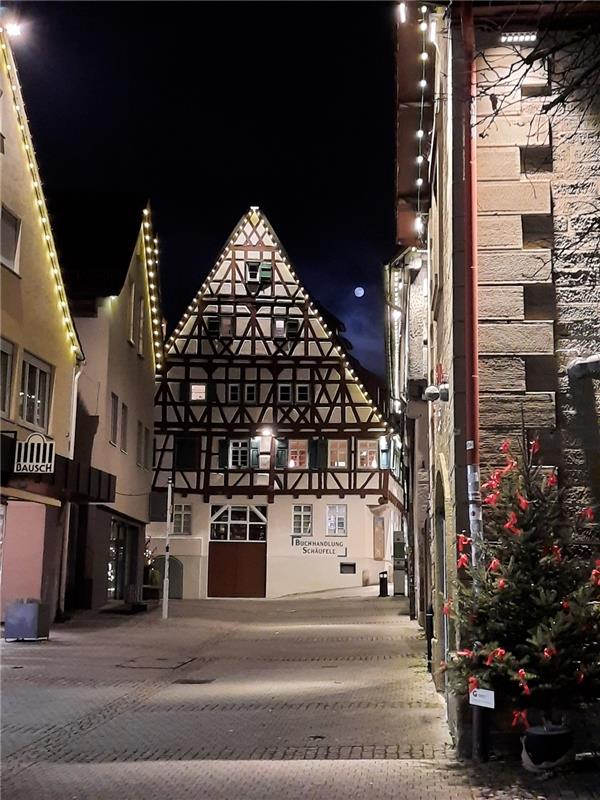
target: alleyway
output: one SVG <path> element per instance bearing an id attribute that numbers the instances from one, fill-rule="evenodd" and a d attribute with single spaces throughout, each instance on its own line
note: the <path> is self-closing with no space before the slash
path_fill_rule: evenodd
<path id="1" fill-rule="evenodd" d="M 485 796 L 463 767 L 455 763 L 441 703 L 424 669 L 424 644 L 415 624 L 408 621 L 403 601 L 378 599 L 371 590 L 352 596 L 329 596 L 271 601 L 235 601 L 171 602 L 172 619 L 163 624 L 157 611 L 136 617 L 88 616 L 55 628 L 51 642 L 39 644 L 2 644 L 3 799 L 9 800 L 83 800 L 183 798 L 266 800 L 392 798 L 469 798 Z M 543 797 L 592 797 L 591 792 L 552 795 L 546 783 Z M 506 797 L 540 797 L 512 787 Z"/>

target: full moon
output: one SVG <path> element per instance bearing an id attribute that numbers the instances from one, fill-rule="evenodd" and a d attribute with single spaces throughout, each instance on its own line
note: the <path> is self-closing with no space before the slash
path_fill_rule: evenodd
<path id="1" fill-rule="evenodd" d="M 359 286 L 354 289 L 354 293 L 357 298 L 359 298 L 363 297 L 365 292 L 364 288 Z"/>

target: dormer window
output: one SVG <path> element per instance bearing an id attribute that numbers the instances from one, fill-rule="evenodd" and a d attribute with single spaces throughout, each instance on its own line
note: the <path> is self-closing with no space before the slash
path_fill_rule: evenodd
<path id="1" fill-rule="evenodd" d="M 258 283 L 260 280 L 260 269 L 261 263 L 258 261 L 245 261 L 246 277 L 246 281 L 250 283 Z"/>

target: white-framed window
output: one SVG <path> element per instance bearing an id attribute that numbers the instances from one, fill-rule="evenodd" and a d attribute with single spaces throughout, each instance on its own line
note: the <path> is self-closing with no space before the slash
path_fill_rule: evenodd
<path id="1" fill-rule="evenodd" d="M 294 535 L 303 536 L 309 536 L 313 534 L 312 525 L 312 505 L 293 505 L 293 522 L 292 531 Z"/>
<path id="2" fill-rule="evenodd" d="M 11 391 L 13 371 L 14 355 L 14 347 L 12 343 L 4 339 L 0 339 L 0 408 L 1 412 L 10 415 L 11 403 Z"/>
<path id="3" fill-rule="evenodd" d="M 136 449 L 136 464 L 141 467 L 143 467 L 144 459 L 143 446 L 144 448 L 143 425 L 139 419 L 137 422 Z"/>
<path id="4" fill-rule="evenodd" d="M 246 439 L 242 440 L 231 440 L 229 444 L 230 449 L 229 458 L 229 463 L 232 468 L 245 468 L 249 466 L 249 441 Z"/>
<path id="5" fill-rule="evenodd" d="M 21 225 L 21 220 L 4 205 L 2 204 L 0 208 L 0 263 L 13 271 L 18 272 L 18 260 Z"/>
<path id="6" fill-rule="evenodd" d="M 135 284 L 132 280 L 129 284 L 128 313 L 128 340 L 133 346 L 135 343 L 135 305 L 136 297 Z"/>
<path id="7" fill-rule="evenodd" d="M 239 403 L 240 399 L 240 388 L 239 384 L 228 384 L 228 402 L 233 403 Z"/>
<path id="8" fill-rule="evenodd" d="M 36 427 L 46 430 L 48 423 L 48 417 L 50 401 L 51 383 L 51 367 L 35 357 L 26 353 L 23 358 L 21 382 L 20 403 L 20 418 Z"/>
<path id="9" fill-rule="evenodd" d="M 378 444 L 377 440 L 358 440 L 358 468 L 372 468 L 374 469 L 378 467 Z"/>
<path id="10" fill-rule="evenodd" d="M 296 402 L 299 404 L 305 404 L 310 403 L 311 395 L 310 388 L 310 384 L 298 384 L 296 388 Z"/>
<path id="11" fill-rule="evenodd" d="M 192 531 L 192 506 L 188 504 L 179 504 L 175 503 L 173 507 L 173 535 L 191 535 Z"/>
<path id="12" fill-rule="evenodd" d="M 292 469 L 305 469 L 308 465 L 308 440 L 289 440 L 288 449 L 288 467 Z"/>
<path id="13" fill-rule="evenodd" d="M 266 541 L 267 529 L 267 506 L 258 506 L 212 505 L 211 510 L 211 516 L 210 539 L 217 541 Z"/>
<path id="14" fill-rule="evenodd" d="M 128 408 L 126 404 L 122 403 L 121 408 L 121 420 L 120 443 L 120 448 L 122 452 L 127 453 L 128 449 L 128 445 L 127 441 L 128 437 Z"/>
<path id="15" fill-rule="evenodd" d="M 144 350 L 144 300 L 143 296 L 138 299 L 138 326 L 137 349 L 138 355 L 143 356 Z"/>
<path id="16" fill-rule="evenodd" d="M 246 279 L 247 282 L 258 282 L 260 279 L 259 271 L 260 271 L 260 261 L 245 261 Z"/>
<path id="17" fill-rule="evenodd" d="M 278 384 L 278 403 L 291 403 L 293 399 L 292 388 L 292 384 Z"/>
<path id="18" fill-rule="evenodd" d="M 347 440 L 329 440 L 329 457 L 328 459 L 329 467 L 346 468 L 348 467 L 348 444 Z"/>
<path id="19" fill-rule="evenodd" d="M 204 383 L 190 383 L 189 398 L 191 402 L 206 402 L 207 398 L 207 385 Z"/>
<path id="20" fill-rule="evenodd" d="M 118 429 L 119 401 L 118 396 L 114 393 L 111 392 L 110 399 L 110 408 L 109 431 L 109 442 L 114 445 L 117 445 Z"/>
<path id="21" fill-rule="evenodd" d="M 152 465 L 152 458 L 151 445 L 150 430 L 146 427 L 144 427 L 144 469 L 150 469 Z"/>
<path id="22" fill-rule="evenodd" d="M 256 403 L 257 397 L 257 389 L 256 384 L 245 384 L 245 403 Z"/>
<path id="23" fill-rule="evenodd" d="M 327 535 L 340 536 L 347 536 L 347 506 L 344 504 L 338 504 L 336 505 L 327 505 Z"/>

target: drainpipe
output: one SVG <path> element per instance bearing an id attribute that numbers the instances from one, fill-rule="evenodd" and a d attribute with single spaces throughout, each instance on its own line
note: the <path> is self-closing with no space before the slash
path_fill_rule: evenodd
<path id="1" fill-rule="evenodd" d="M 475 35 L 472 3 L 466 2 L 461 4 L 461 18 L 464 49 L 464 157 L 465 173 L 464 177 L 465 291 L 465 356 L 466 378 L 466 456 L 470 535 L 472 540 L 472 564 L 477 565 L 483 533 L 480 482 L 478 339 L 478 265 L 477 242 L 477 172 L 476 107 L 477 85 L 475 54 Z M 483 708 L 473 705 L 472 754 L 474 761 L 485 761 L 487 756 L 485 743 L 486 737 L 486 722 Z"/>
<path id="2" fill-rule="evenodd" d="M 74 455 L 75 442 L 76 424 L 77 398 L 78 384 L 84 362 L 83 360 L 78 360 L 73 369 L 73 379 L 71 405 L 71 415 L 69 437 L 68 458 L 73 459 Z"/>

